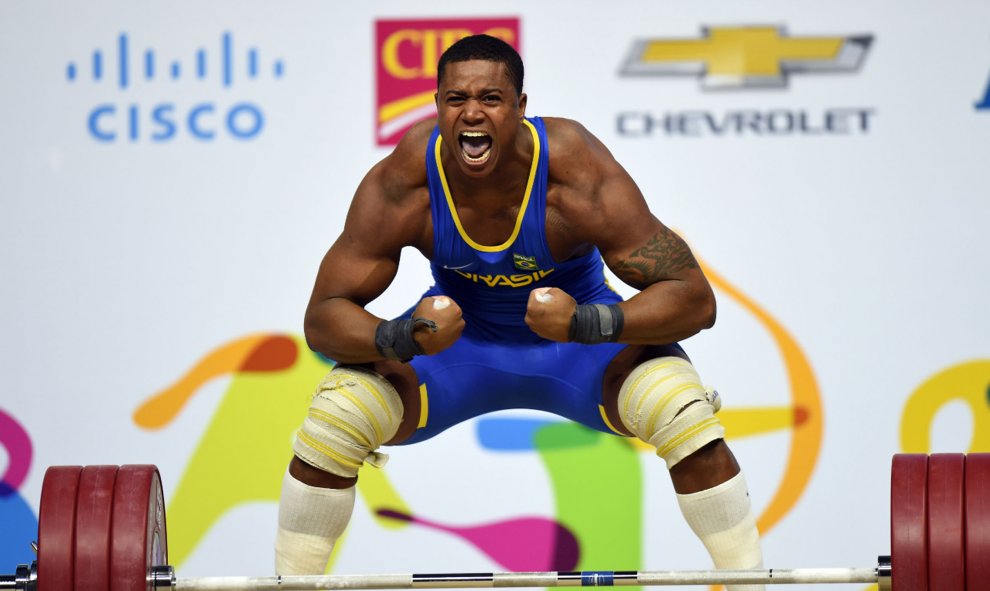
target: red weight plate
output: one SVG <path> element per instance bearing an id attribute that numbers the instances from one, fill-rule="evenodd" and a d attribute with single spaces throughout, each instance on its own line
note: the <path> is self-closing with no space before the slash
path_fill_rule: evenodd
<path id="1" fill-rule="evenodd" d="M 159 473 L 154 465 L 124 465 L 118 471 L 114 491 L 110 561 L 110 591 L 151 591 L 148 574 L 152 566 L 167 565 L 167 540 L 165 524 L 165 509 Z"/>
<path id="2" fill-rule="evenodd" d="M 88 466 L 83 468 L 80 477 L 77 501 L 75 536 L 75 591 L 110 591 L 110 575 L 109 568 L 112 508 L 116 476 L 119 468 L 115 466 Z"/>
<path id="3" fill-rule="evenodd" d="M 964 488 L 965 454 L 934 454 L 929 458 L 928 469 L 928 558 L 929 579 L 928 586 L 930 591 L 966 591 L 965 572 L 965 545 Z"/>
<path id="4" fill-rule="evenodd" d="M 927 505 L 928 471 L 928 456 L 921 454 L 896 454 L 892 460 L 891 481 L 891 579 L 892 591 L 928 591 Z"/>
<path id="5" fill-rule="evenodd" d="M 51 466 L 46 472 L 43 480 L 39 512 L 37 568 L 38 572 L 37 591 L 72 591 L 74 583 L 74 536 L 77 494 L 82 466 Z"/>
<path id="6" fill-rule="evenodd" d="M 966 565 L 967 587 L 969 591 L 975 591 L 986 588 L 990 581 L 990 453 L 970 453 L 966 458 L 965 490 L 966 540 Z"/>

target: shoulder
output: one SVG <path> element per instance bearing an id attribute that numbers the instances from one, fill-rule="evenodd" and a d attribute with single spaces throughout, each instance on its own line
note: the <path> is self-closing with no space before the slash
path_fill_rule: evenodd
<path id="1" fill-rule="evenodd" d="M 425 159 L 428 140 L 436 124 L 435 120 L 431 119 L 416 124 L 405 134 L 391 153 L 372 168 L 366 180 L 374 182 L 388 195 L 394 198 L 400 198 L 410 192 L 425 186 L 427 182 Z"/>
<path id="2" fill-rule="evenodd" d="M 564 118 L 544 118 L 546 128 L 549 154 L 550 178 L 552 182 L 589 189 L 597 187 L 617 164 L 606 146 L 583 125 L 577 121 Z"/>
<path id="3" fill-rule="evenodd" d="M 546 130 L 547 137 L 553 152 L 563 152 L 569 154 L 587 149 L 594 137 L 580 122 L 571 119 L 555 117 L 544 117 L 543 120 Z"/>
<path id="4" fill-rule="evenodd" d="M 565 119 L 546 119 L 550 160 L 547 204 L 570 230 L 569 235 L 582 241 L 596 244 L 604 251 L 615 240 L 615 227 L 626 227 L 653 219 L 641 192 L 626 170 L 619 164 L 605 145 L 585 127 L 576 121 Z"/>
<path id="5" fill-rule="evenodd" d="M 402 139 L 397 147 L 387 156 L 372 167 L 361 182 L 352 201 L 345 224 L 345 234 L 356 243 L 366 243 L 369 249 L 391 252 L 404 246 L 416 246 L 420 248 L 429 243 L 430 205 L 425 160 L 425 149 L 434 121 L 416 124 Z"/>

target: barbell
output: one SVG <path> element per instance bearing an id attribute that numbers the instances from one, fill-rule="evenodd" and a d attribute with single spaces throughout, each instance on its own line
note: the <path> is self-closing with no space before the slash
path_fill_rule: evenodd
<path id="1" fill-rule="evenodd" d="M 961 454 L 895 454 L 891 468 L 891 550 L 873 566 L 860 568 L 753 569 L 743 570 L 523 572 L 424 574 L 395 574 L 177 578 L 174 568 L 168 565 L 164 497 L 159 472 L 154 465 L 51 466 L 45 473 L 41 495 L 36 560 L 30 565 L 18 565 L 15 575 L 0 575 L 0 588 L 21 591 L 151 591 L 162 589 L 185 591 L 234 591 L 518 587 L 634 586 L 761 584 L 877 583 L 883 591 L 983 591 L 990 588 L 990 453 Z"/>

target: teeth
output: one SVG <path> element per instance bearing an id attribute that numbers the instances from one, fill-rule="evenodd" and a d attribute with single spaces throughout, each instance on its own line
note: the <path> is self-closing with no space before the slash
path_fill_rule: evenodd
<path id="1" fill-rule="evenodd" d="M 482 154 L 476 158 L 469 155 L 466 151 L 462 150 L 462 157 L 470 164 L 477 165 L 485 163 L 489 158 L 491 154 L 491 146 Z M 459 133 L 462 138 L 486 138 L 490 137 L 487 132 L 475 130 L 465 130 Z"/>
<path id="2" fill-rule="evenodd" d="M 482 155 L 477 158 L 473 158 L 466 152 L 462 150 L 462 155 L 464 159 L 470 163 L 475 164 L 479 164 L 483 163 L 487 161 L 491 154 L 491 147 L 482 154 Z"/>

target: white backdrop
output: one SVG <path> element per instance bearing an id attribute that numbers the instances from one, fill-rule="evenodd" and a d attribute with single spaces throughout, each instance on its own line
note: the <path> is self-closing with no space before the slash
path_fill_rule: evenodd
<path id="1" fill-rule="evenodd" d="M 703 376 L 723 393 L 730 443 L 747 472 L 754 505 L 763 518 L 766 562 L 774 566 L 869 566 L 887 550 L 889 460 L 897 451 L 990 451 L 987 199 L 985 155 L 990 147 L 990 5 L 975 0 L 850 2 L 769 1 L 501 3 L 495 8 L 451 2 L 348 5 L 320 2 L 8 2 L 0 3 L 0 376 L 0 473 L 7 490 L 0 498 L 0 568 L 27 561 L 44 468 L 50 464 L 156 463 L 162 472 L 169 509 L 170 543 L 181 576 L 270 573 L 277 490 L 292 434 L 316 379 L 327 368 L 301 344 L 301 318 L 320 258 L 339 232 L 350 196 L 366 170 L 389 151 L 376 143 L 377 87 L 396 82 L 379 78 L 376 22 L 395 21 L 426 38 L 421 20 L 452 19 L 450 28 L 477 26 L 487 18 L 514 21 L 527 71 L 528 114 L 575 118 L 602 139 L 639 183 L 657 216 L 686 236 L 717 287 L 721 317 L 714 328 L 684 343 Z M 375 509 L 403 507 L 419 518 L 462 528 L 532 516 L 569 526 L 583 548 L 579 569 L 708 568 L 704 551 L 683 524 L 660 460 L 611 439 L 558 449 L 507 428 L 555 418 L 520 411 L 473 421 L 421 445 L 394 449 L 384 475 L 366 476 L 353 523 L 333 562 L 333 572 L 500 570 L 511 549 L 474 544 L 463 533 L 378 518 Z M 740 84 L 710 90 L 695 74 L 622 75 L 634 41 L 713 40 L 722 32 L 766 27 L 781 39 L 870 40 L 856 64 L 793 65 L 775 88 Z M 410 251 L 394 286 L 371 307 L 382 316 L 401 313 L 428 284 L 426 261 Z M 747 41 L 730 48 L 729 70 L 745 77 L 773 45 Z M 429 76 L 410 83 L 429 91 Z"/>

